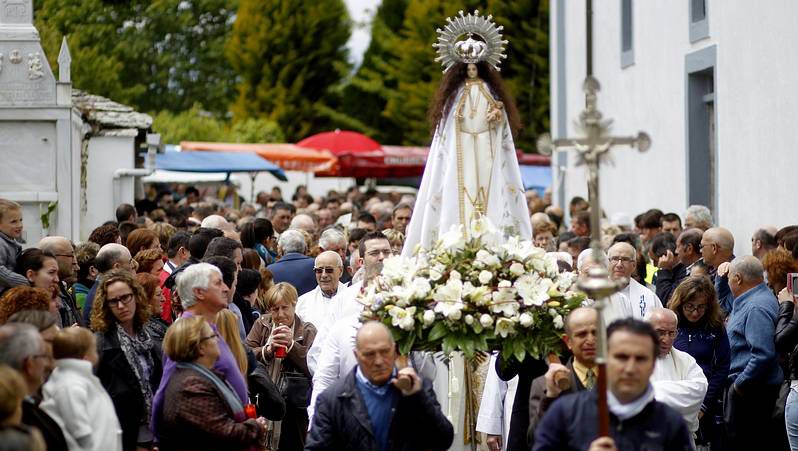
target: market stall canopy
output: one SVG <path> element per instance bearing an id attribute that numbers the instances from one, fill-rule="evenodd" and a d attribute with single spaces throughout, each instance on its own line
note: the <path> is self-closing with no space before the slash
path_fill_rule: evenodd
<path id="1" fill-rule="evenodd" d="M 337 156 L 344 154 L 357 154 L 366 152 L 379 150 L 381 146 L 379 143 L 361 133 L 336 129 L 335 131 L 325 132 L 319 133 L 306 138 L 298 142 L 297 146 L 323 151 L 325 150 L 330 152 Z"/>
<path id="2" fill-rule="evenodd" d="M 294 144 L 255 144 L 233 143 L 201 142 L 192 142 L 184 141 L 180 143 L 181 149 L 186 150 L 213 152 L 244 153 L 256 154 L 263 159 L 267 160 L 286 170 L 310 172 L 330 170 L 336 162 L 336 157 L 330 152 L 304 148 Z"/>
<path id="3" fill-rule="evenodd" d="M 207 173 L 222 173 L 245 172 L 253 173 L 260 172 L 269 172 L 281 181 L 288 181 L 285 172 L 281 168 L 253 154 L 236 152 L 169 152 L 156 155 L 155 170 L 164 170 L 182 172 Z"/>
<path id="4" fill-rule="evenodd" d="M 383 146 L 377 150 L 356 152 L 343 152 L 337 155 L 338 159 L 337 163 L 332 170 L 316 172 L 315 176 L 331 177 L 378 178 L 376 179 L 395 178 L 418 177 L 423 175 L 425 165 L 429 149 L 427 147 Z"/>

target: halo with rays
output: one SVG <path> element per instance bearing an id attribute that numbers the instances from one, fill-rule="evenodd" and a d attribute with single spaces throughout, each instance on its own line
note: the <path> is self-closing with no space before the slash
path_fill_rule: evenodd
<path id="1" fill-rule="evenodd" d="M 504 51 L 504 45 L 508 44 L 507 40 L 502 39 L 503 26 L 497 26 L 492 20 L 492 15 L 480 16 L 478 9 L 467 15 L 461 10 L 455 18 L 447 18 L 447 24 L 443 30 L 438 27 L 438 41 L 432 45 L 437 49 L 438 57 L 434 60 L 442 64 L 444 74 L 457 62 L 474 63 L 485 61 L 498 71 L 501 60 L 506 58 Z M 472 36 L 478 36 L 481 40 L 475 40 Z M 465 35 L 466 39 L 462 39 Z"/>

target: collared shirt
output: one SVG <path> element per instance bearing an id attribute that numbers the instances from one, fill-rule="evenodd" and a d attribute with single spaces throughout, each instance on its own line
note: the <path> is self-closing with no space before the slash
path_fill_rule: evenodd
<path id="1" fill-rule="evenodd" d="M 596 379 L 597 375 L 595 369 L 586 367 L 581 364 L 575 359 L 573 359 L 572 364 L 574 371 L 577 377 L 583 386 L 588 387 L 588 371 L 591 370 L 593 371 L 593 383 L 595 384 Z"/>

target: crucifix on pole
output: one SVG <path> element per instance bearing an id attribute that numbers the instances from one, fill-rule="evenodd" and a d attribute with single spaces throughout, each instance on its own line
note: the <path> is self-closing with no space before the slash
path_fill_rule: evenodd
<path id="1" fill-rule="evenodd" d="M 597 106 L 597 95 L 600 89 L 600 85 L 592 73 L 592 0 L 586 0 L 586 77 L 583 84 L 583 90 L 585 94 L 585 108 L 580 114 L 576 126 L 582 136 L 577 138 L 561 138 L 554 140 L 547 134 L 541 135 L 536 145 L 540 152 L 549 155 L 558 150 L 573 149 L 577 152 L 580 164 L 584 164 L 588 171 L 588 190 L 590 207 L 591 245 L 594 263 L 603 261 L 601 244 L 599 182 L 600 164 L 613 146 L 624 145 L 635 147 L 642 152 L 648 150 L 652 141 L 644 131 L 633 137 L 616 137 L 609 134 L 612 120 L 604 119 Z M 609 436 L 609 415 L 606 396 L 607 390 L 606 362 L 607 358 L 606 337 L 606 326 L 603 320 L 602 312 L 606 305 L 608 297 L 629 282 L 626 280 L 610 280 L 608 269 L 600 263 L 589 270 L 587 276 L 579 281 L 578 287 L 596 301 L 594 305 L 598 312 L 598 329 L 596 362 L 598 371 L 597 383 L 599 432 L 599 436 Z"/>

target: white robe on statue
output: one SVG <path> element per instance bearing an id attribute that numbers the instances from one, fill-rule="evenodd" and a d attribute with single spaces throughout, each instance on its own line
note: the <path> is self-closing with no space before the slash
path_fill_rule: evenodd
<path id="1" fill-rule="evenodd" d="M 493 97 L 488 98 L 489 88 L 484 82 L 464 85 L 459 91 L 443 123 L 438 125 L 432 143 L 411 220 L 408 226 L 402 256 L 412 256 L 417 245 L 427 248 L 454 225 L 467 224 L 475 215 L 474 203 L 479 203 L 484 206 L 485 214 L 505 237 L 516 235 L 528 240 L 532 237 L 530 218 L 514 144 L 505 114 L 504 119 L 494 124 L 489 124 L 486 118 L 489 105 L 496 105 Z M 462 112 L 463 121 L 456 120 L 457 112 Z"/>
<path id="2" fill-rule="evenodd" d="M 468 80 L 458 91 L 446 117 L 436 128 L 411 220 L 408 226 L 402 256 L 411 257 L 419 245 L 427 249 L 442 235 L 457 225 L 464 225 L 467 231 L 470 221 L 482 215 L 486 216 L 504 237 L 517 236 L 524 240 L 532 240 L 532 231 L 530 217 L 512 135 L 506 115 L 492 94 L 488 85 L 480 80 Z M 464 443 L 465 390 L 463 356 L 455 352 L 451 357 L 450 371 L 440 362 L 434 386 L 442 410 L 454 425 L 455 437 L 451 450 L 469 449 Z M 497 122 L 488 122 L 488 112 L 501 109 L 501 119 Z"/>
<path id="3" fill-rule="evenodd" d="M 699 425 L 698 415 L 708 388 L 708 382 L 701 368 L 693 357 L 685 352 L 672 348 L 671 352 L 667 355 L 658 359 L 655 365 L 654 372 L 650 380 L 654 388 L 655 399 L 678 411 L 683 417 L 691 433 L 695 433 L 698 429 Z"/>

